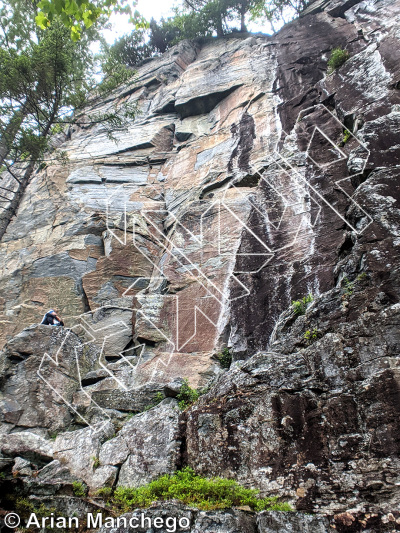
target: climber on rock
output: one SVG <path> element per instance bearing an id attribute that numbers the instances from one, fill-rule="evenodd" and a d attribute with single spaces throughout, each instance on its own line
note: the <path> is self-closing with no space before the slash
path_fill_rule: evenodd
<path id="1" fill-rule="evenodd" d="M 64 323 L 60 317 L 56 314 L 55 310 L 49 310 L 44 316 L 42 321 L 41 324 L 43 325 L 64 326 Z"/>

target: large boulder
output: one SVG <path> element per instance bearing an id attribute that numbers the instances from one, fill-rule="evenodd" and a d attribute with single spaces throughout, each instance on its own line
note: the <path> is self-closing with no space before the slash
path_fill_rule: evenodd
<path id="1" fill-rule="evenodd" d="M 167 398 L 154 408 L 135 416 L 125 424 L 116 437 L 103 444 L 99 453 L 100 465 L 120 465 L 118 481 L 118 486 L 124 486 L 137 487 L 145 484 L 155 479 L 160 475 L 173 473 L 178 467 L 180 463 L 180 447 L 179 416 L 180 412 L 176 400 Z"/>
<path id="2" fill-rule="evenodd" d="M 6 427 L 35 428 L 35 432 L 42 431 L 44 435 L 62 430 L 74 423 L 74 411 L 72 407 L 74 394 L 80 387 L 80 376 L 96 365 L 99 355 L 95 346 L 83 343 L 73 332 L 65 328 L 51 326 L 33 325 L 21 332 L 8 343 L 0 354 L 0 384 L 1 396 L 0 409 L 2 420 Z"/>

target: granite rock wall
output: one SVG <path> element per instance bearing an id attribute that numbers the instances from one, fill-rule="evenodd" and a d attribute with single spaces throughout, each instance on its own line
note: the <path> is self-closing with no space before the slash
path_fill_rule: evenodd
<path id="1" fill-rule="evenodd" d="M 65 165 L 52 161 L 36 172 L 0 245 L 1 285 L 0 314 L 2 351 L 0 357 L 1 464 L 4 472 L 19 471 L 12 479 L 33 496 L 40 494 L 64 509 L 75 479 L 85 482 L 91 498 L 100 486 L 138 486 L 187 464 L 207 476 L 222 475 L 290 502 L 297 511 L 327 515 L 337 531 L 391 531 L 400 529 L 399 500 L 399 301 L 400 99 L 400 3 L 387 0 L 340 1 L 314 0 L 300 18 L 272 36 L 249 34 L 202 41 L 184 41 L 160 57 L 142 64 L 132 80 L 106 101 L 94 101 L 87 115 L 127 102 L 137 105 L 137 115 L 128 128 L 115 131 L 111 141 L 102 125 L 74 127 L 57 139 L 57 148 L 68 155 Z M 256 516 L 237 509 L 224 518 L 194 512 L 191 531 L 327 531 L 328 521 L 295 514 L 292 522 L 279 515 Z M 209 388 L 195 405 L 181 413 L 175 397 L 184 377 L 192 386 Z M 335 46 L 348 49 L 349 59 L 333 73 L 327 74 L 328 55 Z M 47 308 L 57 308 L 67 326 L 59 329 L 37 325 Z M 220 366 L 217 355 L 227 345 L 234 359 L 228 372 Z M 310 302 L 298 313 L 290 303 L 311 294 Z"/>

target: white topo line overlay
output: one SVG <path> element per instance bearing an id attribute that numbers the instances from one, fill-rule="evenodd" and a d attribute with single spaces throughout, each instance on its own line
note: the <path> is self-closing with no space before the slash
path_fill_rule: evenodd
<path id="1" fill-rule="evenodd" d="M 290 242 L 280 247 L 272 248 L 270 243 L 265 242 L 232 207 L 227 198 L 227 190 L 233 188 L 238 196 L 246 197 L 252 208 L 262 216 L 262 212 L 252 200 L 252 195 L 244 194 L 233 178 L 224 186 L 221 198 L 207 205 L 199 216 L 200 235 L 196 235 L 179 220 L 173 212 L 167 209 L 143 209 L 139 212 L 128 213 L 126 201 L 118 205 L 119 225 L 122 235 L 116 235 L 112 218 L 112 207 L 113 199 L 117 198 L 123 189 L 119 187 L 108 197 L 106 207 L 106 230 L 123 246 L 128 245 L 128 233 L 132 234 L 132 241 L 135 248 L 152 265 L 154 274 L 150 277 L 138 277 L 124 292 L 122 296 L 128 296 L 138 283 L 146 279 L 150 282 L 165 281 L 162 264 L 143 247 L 137 237 L 140 232 L 136 230 L 134 217 L 129 233 L 128 222 L 128 215 L 133 214 L 142 216 L 142 227 L 151 232 L 152 241 L 163 251 L 163 265 L 167 256 L 172 259 L 182 272 L 188 272 L 205 292 L 206 297 L 212 298 L 216 306 L 223 306 L 228 302 L 250 295 L 250 290 L 237 275 L 261 272 L 279 251 L 294 246 L 301 233 L 301 225 L 294 229 Z M 232 251 L 231 257 L 233 261 L 238 257 L 259 258 L 262 263 L 257 269 L 232 271 L 229 275 L 243 291 L 238 297 L 230 298 L 226 282 L 224 290 L 220 288 L 198 263 L 194 263 L 183 249 L 174 242 L 171 231 L 166 235 L 157 224 L 157 215 L 162 215 L 164 220 L 168 217 L 173 224 L 175 230 L 184 231 L 189 237 L 191 243 L 201 248 L 205 241 L 204 232 L 205 217 L 211 209 L 216 209 L 218 222 L 216 240 L 213 244 L 219 257 L 226 257 L 227 251 L 223 252 L 221 237 L 222 233 L 221 210 L 229 214 L 243 231 L 247 231 L 260 249 L 256 252 L 244 252 Z M 269 154 L 266 166 L 274 165 L 296 182 L 296 187 L 301 194 L 308 195 L 318 211 L 312 226 L 317 223 L 323 206 L 330 208 L 345 224 L 350 230 L 358 235 L 362 234 L 373 221 L 371 216 L 346 191 L 341 184 L 353 177 L 364 173 L 370 153 L 369 149 L 350 131 L 351 136 L 363 150 L 365 157 L 360 171 L 335 181 L 335 185 L 344 193 L 352 204 L 365 216 L 366 222 L 362 228 L 354 227 L 324 196 L 316 187 L 310 184 L 299 169 L 277 149 L 277 141 L 272 143 L 276 146 Z M 131 309 L 140 317 L 148 323 L 161 337 L 168 348 L 165 359 L 159 358 L 148 382 L 152 381 L 160 367 L 168 367 L 175 352 L 180 351 L 197 336 L 198 316 L 205 318 L 214 328 L 219 324 L 194 302 L 193 307 L 193 334 L 181 343 L 181 330 L 188 327 L 187 316 L 184 324 L 180 328 L 179 294 L 168 294 L 146 295 L 146 297 L 173 298 L 170 309 L 174 316 L 176 325 L 169 338 L 141 309 Z M 324 131 L 320 126 L 313 126 L 305 155 L 321 171 L 339 162 L 343 162 L 348 157 Z M 46 353 L 44 354 L 37 374 L 59 398 L 95 432 L 101 431 L 110 419 L 110 415 L 91 398 L 81 385 L 80 389 L 104 416 L 105 422 L 101 425 L 93 425 L 80 414 L 74 406 L 56 390 L 42 372 L 42 368 L 46 361 L 52 362 L 55 366 L 59 366 L 58 358 L 69 332 L 68 332 L 56 354 L 55 359 Z M 289 208 L 295 204 L 269 180 L 264 170 L 251 169 L 252 175 L 258 175 L 259 183 L 263 182 L 279 197 L 283 207 L 279 221 L 270 223 L 274 230 L 279 230 Z M 310 153 L 317 132 L 333 147 L 328 151 L 336 156 L 332 161 L 320 163 L 314 160 Z M 101 335 L 102 345 L 98 362 L 100 367 L 105 370 L 121 389 L 127 391 L 132 390 L 107 367 L 102 360 L 106 340 L 117 333 Z M 299 112 L 296 124 L 312 110 L 319 108 L 328 113 L 341 131 L 348 130 L 326 106 L 320 104 Z M 85 314 L 74 318 L 91 338 L 95 339 L 105 328 L 93 329 L 85 319 Z M 121 356 L 135 373 L 142 360 L 145 346 L 140 345 L 135 348 L 142 348 L 136 365 L 132 365 L 121 351 Z M 79 380 L 81 381 L 78 352 L 75 347 L 75 355 Z M 131 327 L 119 319 L 119 325 L 123 328 Z M 282 130 L 283 135 L 289 135 Z"/>

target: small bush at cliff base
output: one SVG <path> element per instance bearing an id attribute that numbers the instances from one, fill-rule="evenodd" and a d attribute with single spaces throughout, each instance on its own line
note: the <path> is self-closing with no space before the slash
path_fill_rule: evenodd
<path id="1" fill-rule="evenodd" d="M 158 392 L 155 396 L 151 404 L 150 404 L 144 408 L 144 411 L 147 411 L 155 407 L 165 399 L 165 397 L 163 393 L 162 392 Z"/>
<path id="2" fill-rule="evenodd" d="M 328 73 L 330 74 L 332 73 L 341 66 L 348 60 L 349 56 L 349 52 L 346 50 L 342 49 L 339 47 L 332 50 L 330 57 L 327 64 L 328 68 Z"/>
<path id="3" fill-rule="evenodd" d="M 268 510 L 291 511 L 290 505 L 286 503 L 279 503 L 277 497 L 265 498 L 259 498 L 257 490 L 244 488 L 235 481 L 218 477 L 209 479 L 198 475 L 188 467 L 171 475 L 165 475 L 143 487 L 137 488 L 120 487 L 115 490 L 112 503 L 123 512 L 139 507 L 148 507 L 152 502 L 157 501 L 179 500 L 185 504 L 204 510 L 220 509 L 246 505 L 255 511 Z"/>
<path id="4" fill-rule="evenodd" d="M 39 506 L 35 506 L 34 501 L 31 501 L 25 498 L 20 497 L 16 499 L 16 511 L 21 517 L 25 519 L 29 517 L 33 512 L 39 520 L 46 517 L 50 517 L 51 514 L 56 515 L 56 509 L 47 507 L 41 502 Z"/>
<path id="5" fill-rule="evenodd" d="M 113 491 L 112 487 L 102 487 L 96 491 L 95 495 L 104 499 L 107 500 L 112 497 L 113 493 Z"/>
<path id="6" fill-rule="evenodd" d="M 75 496 L 80 497 L 85 497 L 86 495 L 86 489 L 82 482 L 76 481 L 75 480 L 72 484 L 73 492 Z"/>
<path id="7" fill-rule="evenodd" d="M 184 381 L 181 387 L 177 396 L 178 404 L 181 410 L 184 410 L 191 405 L 197 401 L 201 394 L 200 391 L 190 387 L 188 380 L 184 378 Z"/>
<path id="8" fill-rule="evenodd" d="M 231 365 L 232 361 L 232 355 L 229 350 L 228 348 L 224 348 L 221 352 L 217 354 L 217 358 L 222 368 L 224 368 L 229 369 Z"/>

